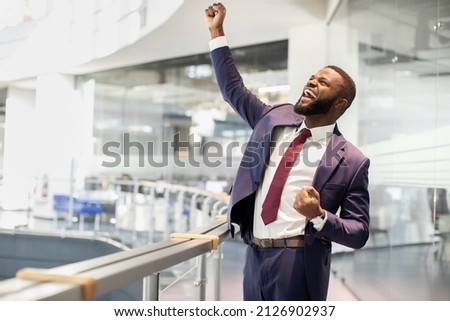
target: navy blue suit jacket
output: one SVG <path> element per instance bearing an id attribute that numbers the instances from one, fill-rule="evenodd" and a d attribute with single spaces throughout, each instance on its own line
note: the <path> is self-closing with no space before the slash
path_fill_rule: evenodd
<path id="1" fill-rule="evenodd" d="M 330 271 L 331 243 L 335 242 L 354 249 L 363 248 L 369 236 L 369 203 L 368 180 L 369 159 L 357 148 L 345 139 L 336 126 L 330 142 L 316 170 L 312 185 L 320 194 L 320 202 L 323 209 L 327 211 L 328 219 L 321 231 L 316 231 L 311 222 L 307 222 L 305 236 L 305 258 L 308 283 L 313 300 L 325 300 L 327 295 Z M 236 176 L 231 193 L 228 215 L 229 226 L 234 236 L 234 223 L 239 226 L 242 237 L 247 244 L 251 241 L 255 193 L 262 180 L 270 154 L 273 129 L 278 126 L 299 126 L 305 117 L 294 112 L 293 104 L 283 104 L 271 106 L 264 103 L 246 88 L 234 63 L 229 47 L 220 47 L 210 53 L 219 87 L 223 97 L 253 130 Z"/>

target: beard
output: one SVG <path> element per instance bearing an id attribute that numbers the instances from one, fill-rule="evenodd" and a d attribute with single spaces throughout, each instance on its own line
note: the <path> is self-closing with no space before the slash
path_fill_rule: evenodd
<path id="1" fill-rule="evenodd" d="M 300 103 L 300 98 L 298 101 L 294 106 L 294 111 L 299 114 L 301 115 L 308 116 L 314 115 L 327 114 L 331 108 L 335 100 L 334 98 L 318 98 L 309 104 L 305 106 L 301 106 Z"/>

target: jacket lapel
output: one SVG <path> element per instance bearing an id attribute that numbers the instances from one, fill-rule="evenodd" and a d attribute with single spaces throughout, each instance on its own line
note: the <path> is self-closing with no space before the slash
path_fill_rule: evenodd
<path id="1" fill-rule="evenodd" d="M 320 193 L 323 188 L 337 168 L 345 159 L 345 149 L 347 142 L 340 132 L 336 126 L 330 142 L 320 162 L 315 174 L 312 184 L 316 190 Z"/>

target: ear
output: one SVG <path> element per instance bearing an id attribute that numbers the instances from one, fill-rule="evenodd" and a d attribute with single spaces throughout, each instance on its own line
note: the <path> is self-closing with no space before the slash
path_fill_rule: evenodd
<path id="1" fill-rule="evenodd" d="M 333 107 L 342 114 L 344 113 L 348 106 L 348 100 L 344 98 L 338 98 L 335 102 Z"/>

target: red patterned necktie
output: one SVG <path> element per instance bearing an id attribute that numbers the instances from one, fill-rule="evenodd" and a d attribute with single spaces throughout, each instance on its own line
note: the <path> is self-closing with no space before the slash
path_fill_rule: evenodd
<path id="1" fill-rule="evenodd" d="M 285 152 L 277 168 L 267 194 L 262 206 L 262 211 L 261 215 L 264 223 L 266 225 L 276 220 L 282 192 L 289 173 L 295 162 L 297 156 L 307 138 L 311 136 L 310 130 L 305 128 L 301 130 L 297 137 L 296 136 Z"/>

